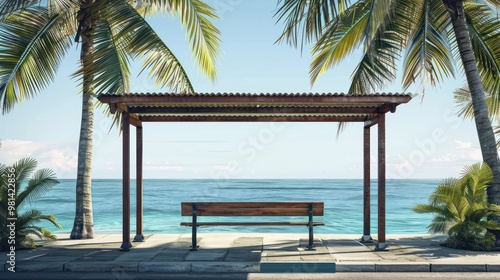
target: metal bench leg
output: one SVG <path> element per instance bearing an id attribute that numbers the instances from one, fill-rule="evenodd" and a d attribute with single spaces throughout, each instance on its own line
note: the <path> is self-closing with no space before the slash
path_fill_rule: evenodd
<path id="1" fill-rule="evenodd" d="M 309 237 L 308 246 L 305 248 L 308 250 L 315 250 L 315 248 L 313 245 L 313 238 L 314 240 L 313 233 L 313 226 L 314 228 L 313 219 L 313 203 L 309 203 L 309 221 L 308 225 L 309 233 Z"/>
<path id="2" fill-rule="evenodd" d="M 197 204 L 195 203 L 193 203 L 192 208 L 193 206 L 192 225 L 192 245 L 190 251 L 198 251 L 197 238 Z"/>

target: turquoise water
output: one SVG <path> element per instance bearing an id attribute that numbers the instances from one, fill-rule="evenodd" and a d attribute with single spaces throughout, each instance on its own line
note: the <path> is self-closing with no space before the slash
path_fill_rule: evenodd
<path id="1" fill-rule="evenodd" d="M 189 221 L 189 217 L 180 217 L 180 202 L 191 201 L 323 201 L 325 205 L 325 216 L 317 219 L 325 221 L 326 226 L 315 229 L 316 233 L 343 233 L 362 234 L 363 209 L 362 180 L 228 180 L 224 181 L 208 180 L 155 180 L 144 180 L 144 233 L 188 233 L 190 229 L 178 225 L 183 221 Z M 438 184 L 438 180 L 388 180 L 386 187 L 386 233 L 426 233 L 432 216 L 414 213 L 411 208 L 420 203 L 426 203 L 429 196 Z M 122 180 L 93 180 L 93 198 L 94 226 L 96 233 L 121 232 L 122 210 Z M 31 206 L 48 214 L 54 214 L 65 229 L 59 231 L 48 223 L 40 224 L 58 233 L 71 232 L 75 210 L 75 180 L 60 180 L 60 184 L 56 186 Z M 204 227 L 199 232 L 304 232 L 302 227 Z M 377 234 L 377 192 L 377 184 L 375 179 L 372 183 L 371 233 Z M 131 230 L 135 233 L 135 181 L 132 180 Z M 218 220 L 228 220 L 228 217 L 216 218 L 202 217 L 199 221 Z M 260 218 L 235 218 L 251 220 Z"/>

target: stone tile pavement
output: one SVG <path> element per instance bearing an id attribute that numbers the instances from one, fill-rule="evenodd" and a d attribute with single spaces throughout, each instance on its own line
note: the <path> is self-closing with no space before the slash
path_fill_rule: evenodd
<path id="1" fill-rule="evenodd" d="M 446 248 L 438 245 L 444 240 L 444 236 L 423 235 L 387 235 L 388 251 L 374 251 L 374 243 L 362 243 L 358 241 L 360 236 L 353 235 L 319 234 L 315 235 L 315 251 L 306 250 L 307 234 L 235 233 L 199 233 L 199 251 L 190 251 L 191 239 L 190 234 L 155 234 L 146 236 L 146 242 L 134 242 L 131 251 L 120 251 L 121 234 L 101 234 L 90 240 L 71 240 L 62 234 L 57 242 L 45 243 L 43 247 L 31 250 L 17 250 L 15 263 L 16 271 L 46 272 L 119 272 L 220 273 L 242 272 L 246 273 L 265 272 L 416 272 L 500 272 L 500 252 L 476 252 Z M 6 272 L 10 265 L 5 252 L 1 252 L 0 259 L 4 265 L 2 270 Z"/>

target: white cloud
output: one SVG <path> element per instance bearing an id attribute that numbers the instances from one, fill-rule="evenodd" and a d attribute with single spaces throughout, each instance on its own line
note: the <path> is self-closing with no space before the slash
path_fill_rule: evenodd
<path id="1" fill-rule="evenodd" d="M 457 149 L 469 149 L 473 146 L 472 145 L 470 142 L 466 142 L 458 140 L 454 140 L 455 145 Z"/>
<path id="2" fill-rule="evenodd" d="M 64 172 L 68 172 L 75 171 L 77 166 L 77 155 L 75 151 L 67 147 L 63 147 L 65 148 L 47 150 L 42 152 L 37 158 L 39 162 L 39 166 L 41 166 L 52 169 L 57 173 Z"/>
<path id="3" fill-rule="evenodd" d="M 42 143 L 38 143 L 31 141 L 19 140 L 9 139 L 1 140 L 0 157 L 0 162 L 7 164 L 11 164 L 21 158 L 28 157 L 32 157 L 35 152 L 43 148 L 46 145 Z"/>
<path id="4" fill-rule="evenodd" d="M 38 161 L 38 169 L 47 168 L 54 170 L 58 177 L 65 177 L 69 176 L 73 177 L 76 172 L 77 161 L 76 144 L 67 142 L 39 142 L 11 139 L 2 140 L 2 146 L 0 152 L 0 162 L 6 164 L 12 164 L 21 158 L 30 157 Z"/>

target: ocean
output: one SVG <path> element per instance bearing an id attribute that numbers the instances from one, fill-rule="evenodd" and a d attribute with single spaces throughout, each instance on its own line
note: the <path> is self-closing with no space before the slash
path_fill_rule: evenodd
<path id="1" fill-rule="evenodd" d="M 144 182 L 144 234 L 163 233 L 190 233 L 190 228 L 179 226 L 182 221 L 189 221 L 191 217 L 181 217 L 180 212 L 180 203 L 194 201 L 323 201 L 325 205 L 325 216 L 315 219 L 325 222 L 325 226 L 315 228 L 315 233 L 332 233 L 363 234 L 363 183 L 361 179 L 307 180 L 267 180 L 263 179 L 241 180 L 193 180 L 147 179 Z M 406 233 L 425 234 L 432 218 L 431 214 L 417 214 L 411 210 L 416 204 L 427 203 L 429 196 L 437 186 L 438 180 L 398 180 L 386 181 L 386 234 Z M 121 233 L 122 223 L 122 184 L 120 179 L 94 179 L 92 183 L 94 229 L 96 233 Z M 45 221 L 38 224 L 56 233 L 71 232 L 74 219 L 75 207 L 75 180 L 60 180 L 59 184 L 35 202 L 25 205 L 24 210 L 31 208 L 40 210 L 45 214 L 54 215 L 63 227 L 61 231 Z M 201 227 L 198 232 L 282 232 L 299 233 L 305 230 L 300 227 L 224 227 Z M 377 234 L 377 181 L 372 179 L 371 214 L 371 234 Z M 131 180 L 131 232 L 135 234 L 135 180 Z M 262 219 L 257 217 L 200 217 L 199 221 L 227 220 L 234 219 L 238 221 Z M 292 217 L 296 220 L 304 220 L 304 217 Z M 279 220 L 287 219 L 279 216 Z M 272 221 L 272 217 L 266 220 Z"/>

